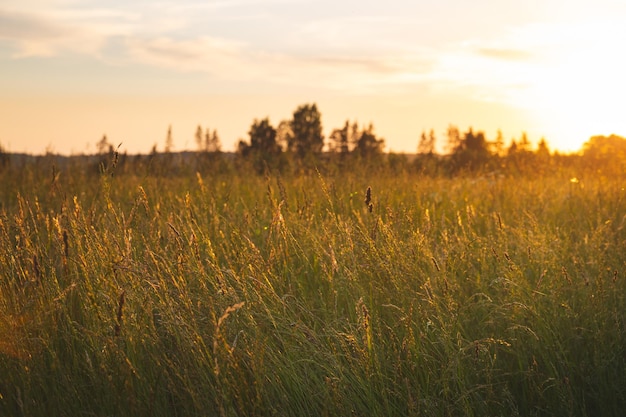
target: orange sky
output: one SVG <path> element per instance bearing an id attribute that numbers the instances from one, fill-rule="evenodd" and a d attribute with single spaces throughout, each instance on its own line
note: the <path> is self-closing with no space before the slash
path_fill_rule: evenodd
<path id="1" fill-rule="evenodd" d="M 269 116 L 273 124 L 289 118 L 298 105 L 317 102 L 326 134 L 348 119 L 374 124 L 377 133 L 386 139 L 387 150 L 414 152 L 422 130 L 434 129 L 442 146 L 447 125 L 484 130 L 489 140 L 501 129 L 507 141 L 526 131 L 533 142 L 544 136 L 552 148 L 574 152 L 593 134 L 626 134 L 626 119 L 621 102 L 626 95 L 626 62 L 621 44 L 626 37 L 626 3 L 609 0 L 590 1 L 532 0 L 525 2 L 482 0 L 467 2 L 459 0 L 425 1 L 391 0 L 386 2 L 310 0 L 277 0 L 163 1 L 158 3 L 86 0 L 22 0 L 0 6 L 0 144 L 14 152 L 42 153 L 48 150 L 63 153 L 93 152 L 103 134 L 130 153 L 148 152 L 155 143 L 162 149 L 168 127 L 172 126 L 175 150 L 193 149 L 197 125 L 217 129 L 225 150 L 233 150 L 238 139 L 245 138 L 253 119 Z"/>

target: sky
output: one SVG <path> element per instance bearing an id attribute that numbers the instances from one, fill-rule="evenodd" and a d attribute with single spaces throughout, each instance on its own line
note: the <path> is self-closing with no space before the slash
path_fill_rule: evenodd
<path id="1" fill-rule="evenodd" d="M 94 152 L 102 135 L 128 153 L 148 153 L 155 144 L 162 151 L 170 125 L 175 150 L 194 150 L 196 126 L 217 130 L 224 150 L 234 150 L 239 139 L 247 140 L 252 120 L 268 117 L 274 125 L 291 117 L 297 106 L 315 102 L 321 113 L 325 136 L 348 120 L 374 125 L 376 133 L 385 140 L 387 152 L 415 152 L 421 132 L 434 129 L 439 145 L 444 146 L 446 129 L 453 124 L 463 132 L 472 127 L 494 140 L 500 129 L 507 143 L 526 132 L 532 143 L 544 137 L 551 148 L 566 152 L 577 151 L 593 135 L 625 134 L 626 58 L 622 41 L 626 38 L 626 2 L 619 0 L 375 0 L 0 0 L 0 145 L 11 152 L 80 154 Z"/>

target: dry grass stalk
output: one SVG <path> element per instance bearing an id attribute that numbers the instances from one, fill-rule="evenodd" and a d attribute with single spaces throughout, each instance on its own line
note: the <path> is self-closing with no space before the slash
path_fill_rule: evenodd
<path id="1" fill-rule="evenodd" d="M 117 316 L 117 321 L 115 326 L 114 333 L 115 337 L 119 336 L 121 330 L 121 326 L 123 322 L 123 307 L 125 303 L 125 291 L 123 291 L 120 295 L 118 303 Z"/>
<path id="2" fill-rule="evenodd" d="M 499 228 L 501 230 L 505 229 L 503 227 L 503 225 L 502 220 L 499 212 L 496 212 L 497 219 Z"/>
<path id="3" fill-rule="evenodd" d="M 434 265 L 438 272 L 442 271 L 441 270 L 437 261 L 434 257 L 431 257 L 431 259 Z"/>
<path id="4" fill-rule="evenodd" d="M 41 282 L 42 278 L 42 274 L 40 269 L 38 259 L 36 254 L 34 255 L 33 256 L 33 270 L 36 278 L 38 282 Z"/>
<path id="5" fill-rule="evenodd" d="M 217 326 L 218 330 L 222 325 L 223 321 L 227 319 L 231 313 L 235 312 L 241 308 L 245 305 L 245 302 L 240 302 L 228 307 L 227 308 L 222 315 L 218 320 Z"/>
<path id="6" fill-rule="evenodd" d="M 63 251 L 66 262 L 69 255 L 69 242 L 68 235 L 66 230 L 64 230 L 62 235 L 63 241 Z"/>
<path id="7" fill-rule="evenodd" d="M 570 277 L 569 276 L 567 269 L 563 266 L 562 269 L 562 274 L 566 281 L 571 285 L 572 283 L 572 281 Z"/>

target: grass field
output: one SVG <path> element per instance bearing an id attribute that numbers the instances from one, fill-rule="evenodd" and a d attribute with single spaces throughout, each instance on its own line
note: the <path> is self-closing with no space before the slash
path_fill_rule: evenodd
<path id="1" fill-rule="evenodd" d="M 296 177 L 242 175 L 234 176 L 178 176 L 88 175 L 72 166 L 64 170 L 33 167 L 3 172 L 0 199 L 0 416 L 233 416 L 256 415 L 303 416 L 402 416 L 621 415 L 626 407 L 626 197 L 624 181 L 614 178 L 573 178 L 572 172 L 531 179 L 502 176 L 455 178 L 428 178 L 415 175 L 318 174 Z"/>

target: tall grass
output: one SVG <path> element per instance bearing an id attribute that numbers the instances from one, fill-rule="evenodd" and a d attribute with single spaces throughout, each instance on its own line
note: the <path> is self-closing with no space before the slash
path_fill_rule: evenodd
<path id="1" fill-rule="evenodd" d="M 35 172 L 33 168 L 3 176 L 0 222 L 0 415 L 33 416 L 74 415 L 328 415 L 571 415 L 578 416 L 619 415 L 626 405 L 626 339 L 624 331 L 626 308 L 626 194 L 619 180 L 589 178 L 573 182 L 565 175 L 539 179 L 497 178 L 436 179 L 413 176 L 314 175 L 295 178 L 246 176 L 165 178 L 83 174 L 77 166 L 62 172 Z"/>

